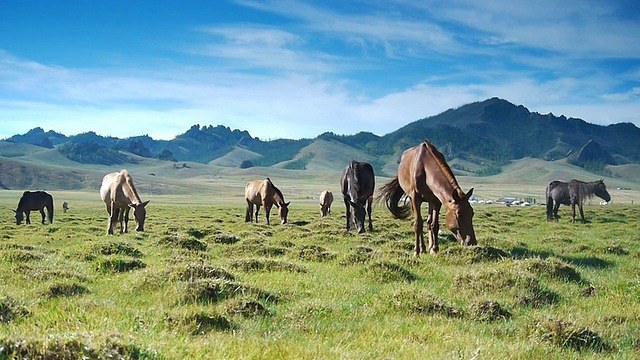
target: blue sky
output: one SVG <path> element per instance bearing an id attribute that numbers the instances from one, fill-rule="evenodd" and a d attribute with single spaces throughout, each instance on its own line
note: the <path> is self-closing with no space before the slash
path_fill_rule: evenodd
<path id="1" fill-rule="evenodd" d="M 640 1 L 541 0 L 537 1 L 412 0 L 322 1 L 265 1 L 67 0 L 0 0 L 0 139 L 23 133 L 37 126 L 70 135 L 91 131 L 107 136 L 127 137 L 146 134 L 158 139 L 170 139 L 194 125 L 226 125 L 264 139 L 314 137 L 328 130 L 341 135 L 368 131 L 384 136 L 407 123 L 476 101 L 496 96 L 538 112 L 580 118 L 595 124 L 630 122 L 640 126 Z"/>

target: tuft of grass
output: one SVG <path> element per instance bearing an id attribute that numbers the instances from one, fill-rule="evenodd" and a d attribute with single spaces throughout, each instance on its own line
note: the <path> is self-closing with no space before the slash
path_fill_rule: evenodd
<path id="1" fill-rule="evenodd" d="M 67 337 L 61 338 L 48 336 L 46 340 L 42 340 L 29 338 L 9 339 L 0 339 L 0 358 L 3 359 L 135 359 L 152 359 L 156 357 L 155 353 L 142 349 L 134 344 L 122 344 L 120 338 L 116 341 L 112 339 L 107 339 L 97 346 L 94 346 L 83 339 L 78 339 L 74 337 Z"/>
<path id="2" fill-rule="evenodd" d="M 212 331 L 227 331 L 232 329 L 233 325 L 226 317 L 222 315 L 203 312 L 193 312 L 179 315 L 168 315 L 165 319 L 166 324 L 169 328 L 174 329 L 193 335 L 204 335 Z"/>
<path id="3" fill-rule="evenodd" d="M 305 245 L 300 249 L 299 256 L 302 260 L 321 262 L 329 261 L 335 259 L 337 255 L 329 252 L 324 248 L 320 246 L 316 245 Z"/>
<path id="4" fill-rule="evenodd" d="M 366 267 L 366 273 L 375 279 L 384 283 L 395 282 L 399 281 L 410 282 L 414 281 L 418 278 L 415 274 L 396 263 L 385 261 L 372 263 Z"/>
<path id="5" fill-rule="evenodd" d="M 126 259 L 117 258 L 113 259 L 104 259 L 99 261 L 97 265 L 97 269 L 102 272 L 109 273 L 117 273 L 126 272 L 138 269 L 145 268 L 147 265 L 138 259 Z"/>
<path id="6" fill-rule="evenodd" d="M 99 252 L 103 255 L 125 255 L 137 258 L 142 257 L 143 254 L 137 249 L 125 243 L 119 242 L 110 242 L 99 247 Z"/>
<path id="7" fill-rule="evenodd" d="M 240 296 L 246 296 L 253 295 L 262 300 L 277 301 L 277 297 L 274 295 L 256 288 L 250 287 L 238 282 L 219 279 L 200 279 L 187 284 L 182 300 L 187 303 L 199 303 L 204 305 L 208 304 L 217 303 L 224 300 Z"/>
<path id="8" fill-rule="evenodd" d="M 481 322 L 493 322 L 499 320 L 506 320 L 511 318 L 512 314 L 507 310 L 502 307 L 499 302 L 493 301 L 474 301 L 468 305 L 468 309 L 466 312 L 467 316 L 473 320 Z"/>
<path id="9" fill-rule="evenodd" d="M 46 295 L 50 298 L 59 297 L 68 297 L 72 296 L 81 295 L 90 292 L 85 286 L 75 283 L 57 283 L 50 286 L 47 291 Z"/>
<path id="10" fill-rule="evenodd" d="M 161 237 L 160 244 L 166 245 L 173 248 L 178 247 L 194 251 L 207 251 L 207 245 L 206 243 L 195 238 L 189 237 L 184 237 L 177 234 L 172 234 Z"/>
<path id="11" fill-rule="evenodd" d="M 204 263 L 198 264 L 189 264 L 185 267 L 178 270 L 174 272 L 178 280 L 185 281 L 194 281 L 200 279 L 213 279 L 234 280 L 234 276 L 227 272 L 225 269 L 209 265 Z"/>
<path id="12" fill-rule="evenodd" d="M 456 246 L 448 247 L 440 253 L 446 257 L 445 261 L 448 262 L 454 261 L 460 264 L 472 264 L 482 262 L 498 261 L 511 258 L 511 255 L 501 249 L 489 246 L 472 246 L 468 247 Z"/>
<path id="13" fill-rule="evenodd" d="M 307 273 L 306 269 L 298 265 L 284 261 L 279 261 L 268 259 L 238 259 L 231 262 L 230 267 L 241 270 L 246 272 L 253 271 L 264 271 L 268 272 L 277 271 L 286 271 L 296 273 Z"/>
<path id="14" fill-rule="evenodd" d="M 221 234 L 217 234 L 213 236 L 213 241 L 218 244 L 234 244 L 238 242 L 239 240 L 235 235 Z"/>
<path id="15" fill-rule="evenodd" d="M 528 328 L 528 333 L 539 340 L 553 344 L 564 348 L 568 348 L 576 350 L 587 350 L 601 352 L 610 350 L 610 346 L 595 332 L 585 327 L 580 327 L 570 322 L 549 318 L 536 321 Z"/>
<path id="16" fill-rule="evenodd" d="M 244 299 L 239 301 L 234 302 L 228 305 L 226 309 L 227 314 L 234 315 L 239 315 L 245 317 L 270 316 L 271 314 L 260 302 L 253 300 L 246 300 Z"/>
<path id="17" fill-rule="evenodd" d="M 19 304 L 14 300 L 6 296 L 0 299 L 0 323 L 8 323 L 18 318 L 23 317 L 29 315 L 29 311 L 23 306 Z"/>
<path id="18" fill-rule="evenodd" d="M 538 276 L 545 276 L 566 281 L 577 282 L 581 282 L 583 281 L 579 273 L 573 267 L 559 259 L 555 258 L 547 258 L 543 259 L 539 258 L 531 258 L 529 259 L 518 260 L 514 262 L 515 266 Z"/>
<path id="19" fill-rule="evenodd" d="M 404 290 L 406 291 L 397 292 L 392 295 L 392 300 L 395 306 L 403 311 L 417 314 L 430 315 L 440 315 L 451 318 L 458 318 L 464 316 L 463 310 L 447 303 L 424 290 L 414 291 Z"/>

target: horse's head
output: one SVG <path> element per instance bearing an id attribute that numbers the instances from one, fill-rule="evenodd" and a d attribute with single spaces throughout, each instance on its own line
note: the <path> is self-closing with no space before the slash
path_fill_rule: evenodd
<path id="1" fill-rule="evenodd" d="M 145 208 L 147 204 L 148 204 L 150 200 L 148 200 L 144 202 L 139 204 L 129 204 L 129 207 L 133 209 L 133 213 L 136 224 L 136 231 L 144 231 L 144 224 L 146 217 L 146 210 Z"/>
<path id="2" fill-rule="evenodd" d="M 351 210 L 351 217 L 350 221 L 356 226 L 358 233 L 363 233 L 365 230 L 365 216 L 366 214 L 365 207 L 352 201 L 349 201 Z"/>
<path id="3" fill-rule="evenodd" d="M 472 194 L 473 188 L 471 188 L 468 193 L 461 197 L 456 188 L 452 192 L 452 200 L 445 204 L 446 208 L 445 223 L 446 228 L 452 232 L 458 241 L 464 246 L 477 245 L 475 234 L 472 221 L 474 214 L 473 210 L 468 200 Z"/>
<path id="4" fill-rule="evenodd" d="M 603 179 L 602 179 L 597 182 L 595 189 L 594 187 L 595 193 L 595 195 L 601 198 L 607 202 L 611 201 L 611 197 L 606 188 L 606 186 Z"/>
<path id="5" fill-rule="evenodd" d="M 14 210 L 16 222 L 17 225 L 20 225 L 22 222 L 24 218 L 24 215 L 22 211 L 20 211 Z"/>
<path id="6" fill-rule="evenodd" d="M 285 203 L 279 204 L 276 203 L 277 208 L 278 207 L 279 214 L 281 221 L 282 224 L 286 224 L 287 222 L 287 218 L 289 210 L 288 209 L 288 205 L 291 203 L 289 202 Z"/>

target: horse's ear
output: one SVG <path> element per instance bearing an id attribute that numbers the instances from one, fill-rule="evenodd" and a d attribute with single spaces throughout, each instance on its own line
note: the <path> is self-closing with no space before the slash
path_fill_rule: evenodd
<path id="1" fill-rule="evenodd" d="M 17 211 L 12 209 L 13 212 L 17 214 Z"/>
<path id="2" fill-rule="evenodd" d="M 288 206 L 289 206 L 290 202 L 288 202 L 283 205 Z"/>
<path id="3" fill-rule="evenodd" d="M 144 208 L 150 201 L 151 200 L 148 200 L 142 203 L 141 204 Z"/>
<path id="4" fill-rule="evenodd" d="M 470 198 L 473 193 L 474 188 L 472 188 L 466 193 L 465 198 L 468 200 Z"/>
<path id="5" fill-rule="evenodd" d="M 452 197 L 454 202 L 459 202 L 461 199 L 457 190 L 457 188 L 453 188 L 455 189 L 452 189 Z"/>

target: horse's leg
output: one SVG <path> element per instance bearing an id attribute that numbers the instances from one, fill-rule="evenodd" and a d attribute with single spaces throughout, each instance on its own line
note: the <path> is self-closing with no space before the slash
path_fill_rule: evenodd
<path id="1" fill-rule="evenodd" d="M 373 196 L 372 196 L 368 198 L 367 203 L 367 209 L 369 224 L 369 231 L 372 232 L 373 232 L 372 219 L 372 206 Z"/>
<path id="2" fill-rule="evenodd" d="M 575 202 L 571 202 L 572 216 L 572 223 L 575 223 L 575 221 L 576 209 L 575 211 L 576 204 Z"/>
<path id="3" fill-rule="evenodd" d="M 255 214 L 255 221 L 257 224 L 259 220 L 258 219 L 258 214 L 260 209 L 260 205 L 256 204 L 255 207 L 256 207 Z"/>
<path id="4" fill-rule="evenodd" d="M 44 209 L 44 207 L 40 209 L 41 217 L 42 215 L 42 224 L 45 224 L 46 215 Z"/>
<path id="5" fill-rule="evenodd" d="M 109 223 L 107 231 L 107 235 L 113 234 L 113 220 L 112 215 L 113 213 L 112 209 L 110 205 L 106 205 L 106 207 L 109 217 L 108 221 Z"/>
<path id="6" fill-rule="evenodd" d="M 420 207 L 421 205 L 418 201 L 416 195 L 411 198 L 411 203 L 414 216 L 414 227 L 415 239 L 414 256 L 419 257 L 421 253 L 425 253 L 426 249 L 424 241 L 423 224 L 423 220 L 421 215 L 421 211 Z"/>
<path id="7" fill-rule="evenodd" d="M 558 213 L 559 208 L 561 204 L 559 202 L 555 202 L 557 203 L 554 205 L 553 211 L 555 222 L 558 222 L 559 218 Z"/>
<path id="8" fill-rule="evenodd" d="M 245 222 L 251 222 L 253 219 L 253 205 L 248 199 L 247 202 L 246 210 L 245 215 Z"/>
<path id="9" fill-rule="evenodd" d="M 346 210 L 346 231 L 348 231 L 350 230 L 351 220 L 351 215 L 349 199 L 346 195 L 343 199 L 345 204 Z"/>
<path id="10" fill-rule="evenodd" d="M 585 223 L 587 222 L 584 215 L 583 208 L 583 203 L 578 203 L 579 212 L 583 223 Z"/>
<path id="11" fill-rule="evenodd" d="M 30 210 L 26 210 L 25 212 L 26 216 L 26 224 L 31 224 L 30 219 Z"/>
<path id="12" fill-rule="evenodd" d="M 128 225 L 129 217 L 130 207 L 127 206 L 124 211 L 124 233 L 128 233 Z M 122 227 L 122 222 L 121 224 L 121 229 Z"/>
<path id="13" fill-rule="evenodd" d="M 429 250 L 431 254 L 436 254 L 439 250 L 438 240 L 439 224 L 439 212 L 442 204 L 432 204 L 430 201 L 429 206 L 429 217 L 428 221 L 429 229 Z"/>
<path id="14" fill-rule="evenodd" d="M 264 207 L 266 220 L 267 225 L 270 225 L 270 211 L 272 207 L 272 204 L 269 204 L 265 203 L 263 207 Z"/>

